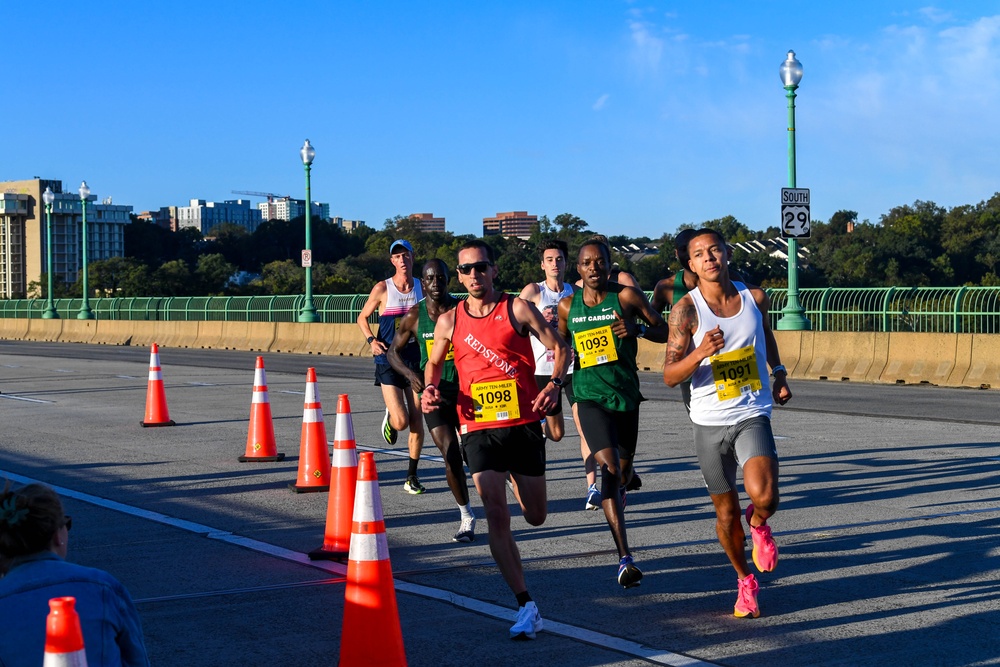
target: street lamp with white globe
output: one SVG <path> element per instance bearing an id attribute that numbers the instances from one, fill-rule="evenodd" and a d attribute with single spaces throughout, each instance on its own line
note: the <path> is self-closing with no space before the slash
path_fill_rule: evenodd
<path id="1" fill-rule="evenodd" d="M 786 92 L 788 115 L 788 188 L 796 188 L 795 97 L 795 93 L 803 74 L 802 64 L 796 59 L 794 51 L 789 50 L 786 59 L 780 66 L 779 74 Z M 775 326 L 779 330 L 803 331 L 812 329 L 799 300 L 798 277 L 798 239 L 788 237 L 788 280 L 787 301 L 781 317 Z"/>
<path id="2" fill-rule="evenodd" d="M 82 302 L 76 319 L 85 320 L 96 319 L 89 305 L 89 291 L 88 268 L 87 220 L 86 215 L 87 202 L 91 192 L 85 180 L 83 181 L 78 191 L 80 196 L 82 209 Z"/>
<path id="3" fill-rule="evenodd" d="M 45 207 L 46 219 L 46 239 L 47 271 L 47 295 L 46 308 L 42 316 L 43 319 L 58 319 L 58 314 L 55 307 L 53 296 L 53 249 L 51 216 L 52 206 L 55 196 L 50 187 L 46 187 L 46 189 L 42 195 L 42 199 Z"/>
<path id="4" fill-rule="evenodd" d="M 315 150 L 307 138 L 300 151 L 300 155 L 304 166 L 306 183 L 305 218 L 305 249 L 302 259 L 302 263 L 305 269 L 305 293 L 304 302 L 298 318 L 298 322 L 307 323 L 313 323 L 319 321 L 313 300 L 312 275 L 311 230 L 311 165 L 315 157 Z"/>

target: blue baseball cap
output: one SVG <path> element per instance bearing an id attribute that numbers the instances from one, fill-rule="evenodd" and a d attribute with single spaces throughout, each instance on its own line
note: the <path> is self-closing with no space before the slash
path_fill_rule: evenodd
<path id="1" fill-rule="evenodd" d="M 414 255 L 414 250 L 411 244 L 406 240 L 402 239 L 398 239 L 393 242 L 390 246 L 390 255 L 396 254 L 397 250 L 396 251 L 397 246 L 401 246 Z"/>

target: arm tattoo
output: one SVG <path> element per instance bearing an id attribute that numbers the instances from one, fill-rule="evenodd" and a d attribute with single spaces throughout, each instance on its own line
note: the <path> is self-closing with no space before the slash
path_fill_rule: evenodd
<path id="1" fill-rule="evenodd" d="M 669 310 L 669 335 L 667 343 L 666 358 L 667 363 L 674 363 L 686 356 L 692 335 L 697 325 L 697 314 L 693 304 L 688 301 L 682 301 Z"/>

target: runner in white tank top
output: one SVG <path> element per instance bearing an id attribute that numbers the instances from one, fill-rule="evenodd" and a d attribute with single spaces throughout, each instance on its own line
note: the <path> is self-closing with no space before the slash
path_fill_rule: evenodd
<path id="1" fill-rule="evenodd" d="M 770 421 L 771 405 L 768 389 L 779 406 L 785 404 L 792 396 L 768 319 L 769 300 L 762 289 L 732 282 L 728 272 L 729 250 L 720 233 L 704 228 L 693 233 L 687 245 L 690 269 L 698 275 L 698 287 L 683 297 L 669 313 L 670 333 L 663 376 L 670 387 L 692 378 L 691 418 L 694 423 L 695 447 L 703 477 L 716 510 L 716 533 L 738 576 L 738 597 L 733 611 L 736 617 L 759 617 L 757 598 L 759 586 L 747 563 L 739 493 L 736 487 L 736 467 L 742 467 L 744 488 L 751 500 L 745 514 L 753 542 L 752 558 L 759 572 L 770 572 L 777 566 L 778 552 L 767 521 L 778 508 L 778 460 Z M 769 384 L 766 371 L 769 364 L 774 378 L 773 389 Z"/>

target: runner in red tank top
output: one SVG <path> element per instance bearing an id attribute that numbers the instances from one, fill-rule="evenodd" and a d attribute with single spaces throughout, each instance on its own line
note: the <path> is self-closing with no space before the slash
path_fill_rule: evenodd
<path id="1" fill-rule="evenodd" d="M 567 346 L 532 303 L 494 291 L 493 282 L 497 274 L 491 248 L 480 239 L 464 243 L 458 254 L 459 279 L 469 292 L 469 298 L 453 310 L 440 315 L 435 326 L 433 352 L 425 368 L 425 385 L 421 400 L 424 413 L 436 410 L 440 397 L 437 385 L 449 343 L 454 346 L 459 383 L 458 402 L 464 453 L 487 516 L 490 549 L 506 582 L 517 597 L 519 608 L 509 636 L 513 639 L 533 639 L 544 624 L 527 590 L 518 548 L 511 532 L 505 482 L 509 473 L 515 484 L 515 492 L 526 521 L 533 526 L 542 525 L 547 515 L 546 503 L 544 441 L 539 422 L 542 415 L 556 404 L 569 359 Z M 548 349 L 554 350 L 554 367 L 552 379 L 537 395 L 529 334 L 535 335 Z"/>

